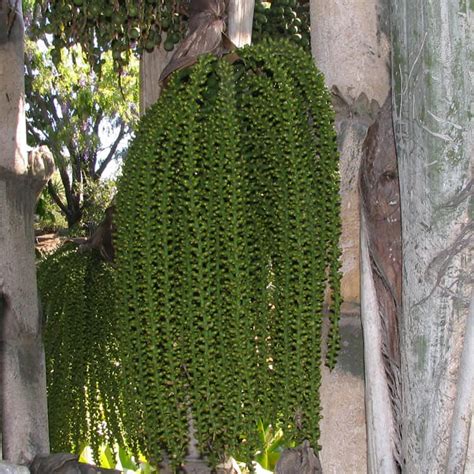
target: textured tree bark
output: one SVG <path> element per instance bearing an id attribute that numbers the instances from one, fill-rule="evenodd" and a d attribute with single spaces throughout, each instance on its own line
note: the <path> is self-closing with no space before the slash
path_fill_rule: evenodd
<path id="1" fill-rule="evenodd" d="M 466 325 L 465 339 L 459 372 L 459 376 L 450 437 L 449 456 L 447 470 L 449 472 L 461 472 L 464 468 L 464 472 L 474 472 L 474 427 L 472 421 L 472 415 L 474 408 L 474 297 L 471 297 L 471 301 L 469 313 Z"/>
<path id="2" fill-rule="evenodd" d="M 161 74 L 160 81 L 166 84 L 169 76 L 175 71 L 189 67 L 196 63 L 199 57 L 204 54 L 214 54 L 220 56 L 226 50 L 223 44 L 225 38 L 223 34 L 225 30 L 226 4 L 225 0 L 192 0 L 188 9 L 188 28 L 184 38 L 173 52 L 172 58 Z"/>
<path id="3" fill-rule="evenodd" d="M 51 154 L 45 150 L 27 154 L 24 109 L 23 64 L 23 22 L 20 1 L 0 0 L 0 298 L 2 302 L 0 314 L 0 399 L 4 458 L 13 463 L 26 464 L 32 460 L 36 454 L 49 452 L 44 355 L 41 337 L 41 320 L 38 305 L 35 266 L 33 221 L 36 198 L 52 173 L 54 166 Z"/>
<path id="4" fill-rule="evenodd" d="M 391 474 L 398 472 L 393 453 L 393 429 L 394 423 L 383 357 L 381 349 L 382 345 L 382 326 L 375 285 L 368 244 L 368 231 L 364 216 L 362 214 L 361 219 L 361 283 L 363 290 L 361 294 L 361 310 L 364 315 L 364 361 L 366 377 L 365 389 L 366 401 L 367 447 L 367 473 L 374 474 L 380 472 Z"/>
<path id="5" fill-rule="evenodd" d="M 472 68 L 473 49 L 472 34 L 472 2 L 449 0 L 401 0 L 392 4 L 394 118 L 400 178 L 403 250 L 403 313 L 400 326 L 403 399 L 402 410 L 402 456 L 404 472 L 415 473 L 448 472 L 467 472 L 468 452 L 472 456 L 474 441 L 471 436 L 473 421 L 473 368 L 466 361 L 472 360 L 472 317 L 467 319 L 472 287 L 472 271 L 469 248 L 472 244 L 473 224 L 468 215 L 472 191 L 473 128 L 470 111 L 472 94 L 469 72 Z"/>
<path id="6" fill-rule="evenodd" d="M 162 85 L 160 81 L 160 77 L 165 70 L 176 51 L 167 52 L 162 48 L 157 48 L 151 53 L 144 52 L 140 62 L 140 113 L 143 115 L 147 108 L 154 104 L 158 99 L 161 93 Z M 255 0 L 231 0 L 228 6 L 227 21 L 227 35 L 232 43 L 238 47 L 241 47 L 251 43 L 253 16 Z M 207 0 L 202 1 L 194 0 L 195 9 L 199 10 L 208 9 L 213 12 L 218 12 L 220 9 L 219 1 Z M 196 41 L 202 41 L 203 37 L 193 38 L 190 47 L 192 48 L 196 46 Z M 203 26 L 207 26 L 207 22 L 205 17 L 197 19 Z M 217 28 L 216 32 L 220 38 L 221 34 Z M 208 37 L 212 37 L 212 31 L 209 31 Z"/>

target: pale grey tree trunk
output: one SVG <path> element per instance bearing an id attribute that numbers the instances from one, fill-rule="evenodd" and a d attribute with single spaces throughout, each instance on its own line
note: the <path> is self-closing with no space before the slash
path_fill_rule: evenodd
<path id="1" fill-rule="evenodd" d="M 342 309 L 341 326 L 343 345 L 338 365 L 332 373 L 324 370 L 322 388 L 321 459 L 324 471 L 335 472 L 393 472 L 392 434 L 394 430 L 382 352 L 383 329 L 376 303 L 376 295 L 367 247 L 370 236 L 365 233 L 362 240 L 367 254 L 361 282 L 360 265 L 360 220 L 359 171 L 363 154 L 363 146 L 368 130 L 390 92 L 390 52 L 386 0 L 336 0 L 329 2 L 322 0 L 311 0 L 311 35 L 312 51 L 317 66 L 325 75 L 327 85 L 333 92 L 340 156 L 342 219 L 342 294 L 344 301 Z M 365 345 L 365 373 L 353 369 L 364 357 L 360 347 L 361 332 L 359 315 L 362 319 Z M 379 416 L 382 412 L 386 430 L 383 436 L 377 436 L 376 432 L 381 426 Z M 360 287 L 362 291 L 362 315 L 360 311 Z M 377 471 L 378 467 L 383 467 L 384 471 Z"/>
<path id="2" fill-rule="evenodd" d="M 465 473 L 474 472 L 474 423 L 472 423 L 472 416 L 474 408 L 474 302 L 474 298 L 471 297 L 471 304 L 466 327 L 464 344 L 459 371 L 456 400 L 454 408 L 453 417 L 450 434 L 450 440 L 448 466 L 447 468 L 448 472 L 457 472 L 464 468 Z"/>
<path id="3" fill-rule="evenodd" d="M 310 4 L 311 10 L 311 45 L 316 64 L 325 75 L 326 83 L 333 93 L 341 162 L 340 166 L 343 228 L 341 237 L 343 273 L 342 288 L 345 312 L 353 311 L 358 313 L 360 279 L 359 258 L 359 208 L 358 177 L 362 151 L 362 145 L 368 129 L 389 93 L 390 87 L 389 53 L 390 55 L 389 39 L 383 23 L 386 19 L 382 0 L 334 0 L 330 2 L 322 0 L 312 0 Z"/>
<path id="4" fill-rule="evenodd" d="M 387 384 L 383 357 L 381 349 L 383 342 L 380 312 L 369 253 L 367 227 L 363 214 L 361 220 L 361 281 L 363 289 L 361 293 L 361 311 L 364 316 L 364 355 L 366 371 L 366 419 L 368 435 L 367 443 L 368 461 L 367 472 L 372 473 L 392 474 L 397 472 L 393 454 L 394 422 L 391 407 L 390 395 Z"/>
<path id="5" fill-rule="evenodd" d="M 367 425 L 368 439 L 368 472 L 398 472 L 400 464 L 401 409 L 399 321 L 401 306 L 401 235 L 399 181 L 392 118 L 391 96 L 389 96 L 369 130 L 364 143 L 360 174 L 361 220 L 361 307 L 364 331 L 364 341 Z"/>
<path id="6" fill-rule="evenodd" d="M 24 110 L 23 41 L 24 29 L 20 2 L 12 0 L 0 0 L 0 396 L 3 443 L 3 457 L 10 462 L 25 464 L 31 461 L 36 454 L 49 452 L 44 354 L 41 336 L 41 320 L 39 312 L 36 282 L 33 223 L 36 198 L 54 169 L 52 156 L 44 150 L 28 154 L 26 148 L 26 131 Z"/>
<path id="7" fill-rule="evenodd" d="M 403 422 L 402 445 L 403 470 L 408 473 L 465 472 L 468 453 L 474 442 L 470 435 L 473 405 L 472 366 L 466 362 L 472 359 L 472 313 L 468 321 L 468 309 L 471 296 L 472 262 L 469 248 L 473 241 L 473 223 L 469 216 L 472 194 L 472 160 L 473 154 L 472 91 L 469 73 L 473 66 L 472 2 L 452 0 L 398 0 L 392 8 L 394 109 L 395 129 L 400 173 L 403 251 L 403 314 L 401 320 L 401 367 L 403 390 L 402 418 Z M 463 346 L 465 353 L 461 362 Z"/>

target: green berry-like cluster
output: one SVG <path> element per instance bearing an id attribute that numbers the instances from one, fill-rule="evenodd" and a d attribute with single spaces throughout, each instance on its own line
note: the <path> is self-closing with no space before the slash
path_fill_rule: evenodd
<path id="1" fill-rule="evenodd" d="M 171 51 L 181 39 L 186 29 L 186 25 L 180 0 L 75 0 L 71 1 L 61 0 L 36 0 L 36 18 L 38 22 L 37 27 L 53 36 L 53 60 L 58 63 L 61 59 L 60 52 L 61 48 L 80 43 L 88 56 L 91 63 L 96 69 L 100 69 L 102 53 L 111 49 L 115 65 L 119 70 L 127 61 L 131 50 L 139 54 L 145 50 L 149 52 L 163 43 L 164 50 Z"/>
<path id="2" fill-rule="evenodd" d="M 75 245 L 67 244 L 41 262 L 38 268 L 38 280 L 45 322 L 45 344 L 47 375 L 48 409 L 51 450 L 57 452 L 78 452 L 84 442 L 92 447 L 95 458 L 98 462 L 100 444 L 107 440 L 112 447 L 116 441 L 123 446 L 122 406 L 119 381 L 122 379 L 117 335 L 118 321 L 115 309 L 115 292 L 111 266 L 106 265 L 97 254 L 79 254 Z"/>
<path id="3" fill-rule="evenodd" d="M 201 453 L 214 465 L 228 454 L 250 461 L 258 446 L 257 418 L 261 417 L 280 423 L 289 443 L 307 439 L 317 447 L 320 415 L 319 398 L 323 304 L 327 285 L 332 289 L 331 327 L 327 363 L 333 367 L 338 347 L 340 214 L 338 160 L 330 96 L 310 55 L 290 41 L 266 41 L 239 51 L 240 60 L 232 64 L 206 55 L 191 69 L 175 73 L 161 98 L 142 119 L 127 156 L 117 196 L 116 233 L 117 266 L 115 287 L 119 317 L 121 366 L 123 370 L 122 393 L 125 404 L 124 424 L 132 447 L 156 463 L 165 456 L 177 468 L 185 457 L 191 420 Z"/>
<path id="4" fill-rule="evenodd" d="M 285 38 L 300 45 L 305 49 L 309 51 L 310 45 L 310 31 L 309 8 L 309 2 L 294 0 L 275 0 L 268 2 L 256 0 L 255 5 L 252 41 L 255 43 L 267 37 L 275 39 Z"/>
<path id="5" fill-rule="evenodd" d="M 125 162 L 116 202 L 116 266 L 106 266 L 95 253 L 81 254 L 69 243 L 39 265 L 39 285 L 46 321 L 46 346 L 51 444 L 55 451 L 76 451 L 81 443 L 90 442 L 97 456 L 101 437 L 146 455 L 154 464 L 166 457 L 177 470 L 186 455 L 191 424 L 201 452 L 214 466 L 228 454 L 250 461 L 258 448 L 258 418 L 269 420 L 283 428 L 287 444 L 308 440 L 317 447 L 319 435 L 320 407 L 321 329 L 326 288 L 332 289 L 332 310 L 326 363 L 333 368 L 338 350 L 340 211 L 338 161 L 330 97 L 310 55 L 292 42 L 263 40 L 259 45 L 238 50 L 239 59 L 233 62 L 204 55 L 193 68 L 175 73 L 159 101 L 143 116 Z"/>

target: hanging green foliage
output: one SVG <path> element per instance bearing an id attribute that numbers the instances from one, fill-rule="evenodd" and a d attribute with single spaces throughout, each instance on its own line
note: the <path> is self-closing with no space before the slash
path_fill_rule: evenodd
<path id="1" fill-rule="evenodd" d="M 119 386 L 120 374 L 120 358 L 117 343 L 118 322 L 115 310 L 115 296 L 111 267 L 106 265 L 97 254 L 78 254 L 76 245 L 67 244 L 41 262 L 38 269 L 38 280 L 46 324 L 45 331 L 45 347 L 47 366 L 48 409 L 51 450 L 58 452 L 78 452 L 82 443 L 90 444 L 98 460 L 100 443 L 105 440 L 123 443 L 123 431 L 120 411 L 122 406 Z"/>
<path id="2" fill-rule="evenodd" d="M 120 72 L 130 59 L 130 54 L 135 53 L 139 55 L 144 51 L 150 52 L 161 45 L 167 51 L 172 51 L 186 33 L 191 2 L 186 0 L 34 0 L 34 14 L 31 20 L 30 30 L 32 37 L 41 32 L 51 34 L 53 44 L 52 59 L 56 65 L 61 62 L 61 49 L 80 44 L 93 68 L 98 72 L 105 61 L 104 53 L 111 50 L 115 68 Z M 258 42 L 264 38 L 287 38 L 309 50 L 310 41 L 309 0 L 274 0 L 270 2 L 256 0 L 255 5 L 253 32 L 253 41 Z"/>
<path id="3" fill-rule="evenodd" d="M 144 50 L 151 51 L 162 43 L 166 50 L 171 51 L 180 40 L 186 30 L 185 11 L 187 3 L 179 0 L 75 0 L 71 1 L 61 0 L 35 0 L 35 9 L 36 27 L 53 35 L 53 45 L 57 48 L 53 54 L 53 61 L 60 62 L 60 49 L 80 42 L 91 63 L 100 68 L 102 53 L 111 49 L 115 64 L 119 68 L 127 62 L 131 50 L 140 53 Z"/>
<path id="4" fill-rule="evenodd" d="M 94 254 L 81 254 L 70 244 L 40 263 L 39 282 L 46 321 L 46 342 L 51 440 L 53 450 L 77 450 L 81 442 L 90 442 L 98 457 L 100 435 L 158 463 L 165 456 L 176 469 L 186 456 L 191 425 L 200 451 L 214 466 L 228 454 L 250 461 L 260 445 L 258 419 L 270 420 L 282 429 L 284 446 L 309 440 L 316 448 L 319 436 L 320 406 L 321 329 L 326 288 L 333 290 L 326 364 L 333 368 L 338 349 L 340 225 L 338 160 L 330 97 L 310 55 L 290 41 L 263 41 L 257 46 L 245 48 L 226 58 L 202 57 L 193 68 L 175 73 L 159 101 L 142 118 L 125 163 L 116 201 L 116 266 L 107 266 Z"/>
<path id="5" fill-rule="evenodd" d="M 309 1 L 303 0 L 272 0 L 271 2 L 256 0 L 254 13 L 252 39 L 253 43 L 257 43 L 264 38 L 269 38 L 278 39 L 285 38 L 300 45 L 305 49 L 309 51 L 310 47 L 310 32 Z"/>
<path id="6" fill-rule="evenodd" d="M 232 64 L 206 55 L 191 69 L 174 74 L 164 94 L 142 119 L 125 164 L 117 198 L 117 270 L 116 274 L 125 410 L 125 422 L 132 447 L 157 463 L 165 454 L 178 467 L 186 453 L 190 420 L 195 428 L 200 451 L 215 465 L 226 452 L 250 461 L 258 444 L 257 418 L 278 421 L 288 441 L 300 442 L 307 438 L 314 446 L 318 445 L 320 412 L 318 392 L 320 381 L 322 314 L 326 284 L 332 288 L 332 311 L 327 362 L 332 368 L 338 348 L 339 280 L 339 186 L 338 163 L 330 97 L 310 55 L 289 41 L 265 42 L 238 52 L 240 59 Z"/>

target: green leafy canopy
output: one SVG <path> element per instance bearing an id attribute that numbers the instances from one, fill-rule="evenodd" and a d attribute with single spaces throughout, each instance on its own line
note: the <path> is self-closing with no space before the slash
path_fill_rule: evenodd
<path id="1" fill-rule="evenodd" d="M 99 116 L 107 119 L 109 127 L 118 125 L 121 121 L 130 126 L 135 125 L 138 115 L 138 61 L 133 61 L 121 76 L 120 88 L 113 66 L 111 53 L 105 53 L 105 59 L 100 77 L 91 71 L 81 46 L 74 46 L 60 51 L 62 60 L 56 65 L 50 60 L 53 50 L 46 37 L 39 41 L 26 40 L 26 58 L 27 68 L 26 72 L 29 118 L 38 134 L 42 134 L 50 138 L 55 133 L 55 140 L 61 144 L 73 139 L 78 147 L 89 147 L 88 140 L 98 140 L 97 134 L 87 133 L 86 127 L 93 127 Z M 48 108 L 46 114 L 44 110 L 48 101 L 56 105 L 56 114 Z M 55 122 L 63 118 L 62 128 Z M 41 95 L 43 102 L 38 99 Z"/>
<path id="2" fill-rule="evenodd" d="M 60 49 L 61 60 L 55 64 L 50 58 L 54 51 L 47 34 L 40 39 L 27 38 L 25 56 L 26 112 L 29 144 L 35 146 L 46 143 L 53 153 L 59 174 L 58 187 L 51 181 L 47 190 L 54 203 L 65 217 L 70 228 L 87 219 L 89 210 L 96 207 L 98 194 L 93 192 L 98 187 L 112 161 L 118 162 L 131 133 L 132 128 L 138 119 L 138 60 L 134 59 L 123 70 L 119 80 L 113 66 L 112 53 L 105 53 L 100 75 L 91 70 L 81 46 Z"/>

